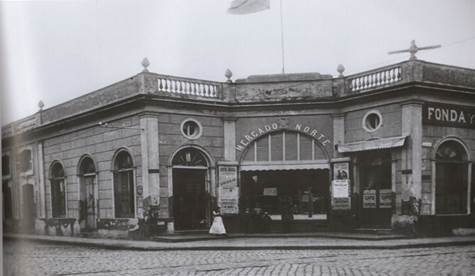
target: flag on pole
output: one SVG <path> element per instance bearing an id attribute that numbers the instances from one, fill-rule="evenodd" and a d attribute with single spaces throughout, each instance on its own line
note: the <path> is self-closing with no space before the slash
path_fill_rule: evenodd
<path id="1" fill-rule="evenodd" d="M 229 14 L 247 14 L 259 12 L 270 8 L 270 5 L 269 0 L 233 0 L 228 10 Z"/>

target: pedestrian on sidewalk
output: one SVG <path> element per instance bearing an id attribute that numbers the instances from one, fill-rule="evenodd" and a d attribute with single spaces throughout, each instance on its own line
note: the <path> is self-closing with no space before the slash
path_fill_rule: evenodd
<path id="1" fill-rule="evenodd" d="M 218 207 L 212 212 L 213 216 L 213 222 L 209 231 L 209 234 L 214 235 L 222 235 L 226 236 L 226 231 L 221 215 L 220 211 L 220 207 Z"/>

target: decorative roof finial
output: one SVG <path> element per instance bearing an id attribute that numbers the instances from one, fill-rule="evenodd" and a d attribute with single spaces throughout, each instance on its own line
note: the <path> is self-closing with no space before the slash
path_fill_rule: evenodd
<path id="1" fill-rule="evenodd" d="M 149 72 L 148 68 L 147 68 L 150 64 L 149 60 L 148 60 L 146 56 L 142 61 L 141 65 L 144 67 L 143 71 L 141 72 Z"/>
<path id="2" fill-rule="evenodd" d="M 409 48 L 404 50 L 400 50 L 388 52 L 388 54 L 404 53 L 406 52 L 410 53 L 410 57 L 409 60 L 416 60 L 417 58 L 415 55 L 418 51 L 423 50 L 434 49 L 439 48 L 442 46 L 440 45 L 434 45 L 422 47 L 418 47 L 415 42 L 415 40 L 412 40 Z"/>
<path id="3" fill-rule="evenodd" d="M 341 64 L 340 63 L 337 67 L 337 72 L 339 73 L 339 77 L 343 77 L 343 74 L 345 70 L 345 67 Z"/>
<path id="4" fill-rule="evenodd" d="M 39 106 L 40 111 L 43 110 L 44 104 L 42 100 L 41 99 L 38 103 L 38 108 Z"/>
<path id="5" fill-rule="evenodd" d="M 233 75 L 232 71 L 230 69 L 226 69 L 225 73 L 225 77 L 226 77 L 228 82 L 232 82 L 232 79 L 231 79 Z"/>

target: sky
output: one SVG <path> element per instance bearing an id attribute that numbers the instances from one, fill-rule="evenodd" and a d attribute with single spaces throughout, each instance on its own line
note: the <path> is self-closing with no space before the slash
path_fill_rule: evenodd
<path id="1" fill-rule="evenodd" d="M 0 104 L 2 125 L 37 112 L 40 99 L 48 108 L 132 76 L 142 71 L 141 61 L 146 56 L 150 62 L 149 70 L 156 73 L 220 81 L 225 81 L 224 72 L 228 68 L 232 71 L 234 79 L 256 74 L 273 74 L 281 72 L 281 36 L 279 0 L 270 0 L 271 9 L 262 12 L 246 15 L 230 15 L 226 11 L 232 0 L 90 0 L 36 1 L 0 0 Z M 285 67 L 286 73 L 317 72 L 336 76 L 337 64 L 344 64 L 347 75 L 406 60 L 409 54 L 390 55 L 386 52 L 408 48 L 414 38 L 418 46 L 442 44 L 442 48 L 418 53 L 418 58 L 427 61 L 471 68 L 475 68 L 475 1 L 471 0 L 299 0 L 282 0 Z"/>

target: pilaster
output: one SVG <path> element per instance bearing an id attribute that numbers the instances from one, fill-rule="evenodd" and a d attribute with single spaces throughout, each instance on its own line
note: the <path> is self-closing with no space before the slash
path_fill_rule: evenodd
<path id="1" fill-rule="evenodd" d="M 405 202 L 412 196 L 417 199 L 421 199 L 422 183 L 422 107 L 422 103 L 416 102 L 402 104 L 402 134 L 408 136 L 407 144 L 402 153 L 402 169 L 405 173 L 402 178 L 402 198 Z"/>

